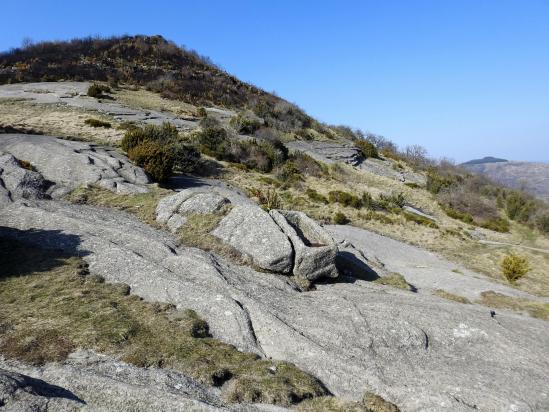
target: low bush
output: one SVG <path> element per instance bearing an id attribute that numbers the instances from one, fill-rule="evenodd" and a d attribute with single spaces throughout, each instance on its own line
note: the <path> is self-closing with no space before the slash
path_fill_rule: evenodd
<path id="1" fill-rule="evenodd" d="M 90 97 L 96 98 L 100 98 L 103 94 L 104 93 L 109 93 L 112 91 L 111 90 L 108 86 L 104 86 L 99 84 L 93 83 L 94 84 L 90 85 L 87 91 L 87 95 Z"/>
<path id="2" fill-rule="evenodd" d="M 273 189 L 264 190 L 256 188 L 252 188 L 250 191 L 251 196 L 256 198 L 261 206 L 266 210 L 277 209 L 281 208 L 282 203 L 277 191 Z"/>
<path id="3" fill-rule="evenodd" d="M 427 174 L 426 189 L 432 193 L 437 194 L 443 190 L 457 183 L 456 177 L 451 175 L 445 175 L 441 174 L 437 169 L 431 168 Z"/>
<path id="4" fill-rule="evenodd" d="M 288 156 L 288 157 L 293 163 L 296 168 L 301 174 L 309 176 L 321 177 L 324 173 L 321 165 L 317 161 L 307 154 L 300 151 L 297 151 Z"/>
<path id="5" fill-rule="evenodd" d="M 86 119 L 84 123 L 92 127 L 98 128 L 99 127 L 107 128 L 111 128 L 111 123 L 100 120 L 99 119 L 89 118 L 90 119 Z"/>
<path id="6" fill-rule="evenodd" d="M 419 184 L 411 182 L 407 182 L 403 184 L 406 184 L 404 185 L 412 189 L 417 189 L 421 187 Z"/>
<path id="7" fill-rule="evenodd" d="M 406 201 L 404 194 L 401 192 L 395 192 L 388 195 L 384 194 L 380 194 L 377 204 L 380 207 L 389 211 L 393 211 L 395 209 L 401 209 L 405 205 Z"/>
<path id="8" fill-rule="evenodd" d="M 375 145 L 367 140 L 359 139 L 354 142 L 355 146 L 359 149 L 361 153 L 364 158 L 379 158 L 379 154 L 377 149 Z"/>
<path id="9" fill-rule="evenodd" d="M 171 145 L 170 148 L 172 152 L 173 162 L 173 170 L 180 173 L 192 173 L 198 170 L 202 163 L 201 159 L 200 154 L 194 147 L 189 146 L 179 142 Z"/>
<path id="10" fill-rule="evenodd" d="M 328 203 L 328 199 L 327 198 L 316 191 L 310 188 L 309 187 L 306 191 L 307 197 L 314 202 L 326 204 Z"/>
<path id="11" fill-rule="evenodd" d="M 334 216 L 333 219 L 333 223 L 337 225 L 345 225 L 349 223 L 350 221 L 345 214 L 341 212 L 337 212 Z"/>
<path id="12" fill-rule="evenodd" d="M 360 198 L 350 193 L 337 190 L 339 191 L 330 191 L 328 194 L 328 199 L 330 203 L 338 203 L 344 206 L 352 207 L 357 209 L 362 207 L 362 202 Z"/>
<path id="13" fill-rule="evenodd" d="M 132 148 L 146 141 L 154 141 L 163 144 L 167 144 L 175 141 L 178 137 L 178 132 L 176 126 L 166 122 L 159 126 L 155 125 L 147 125 L 143 128 L 137 128 L 137 127 L 128 129 L 121 141 L 121 148 L 127 152 Z"/>
<path id="14" fill-rule="evenodd" d="M 516 191 L 512 191 L 505 196 L 505 208 L 507 215 L 509 219 L 517 221 L 521 223 L 527 223 L 536 210 L 536 204 L 534 200 L 529 196 L 521 192 Z"/>
<path id="15" fill-rule="evenodd" d="M 516 254 L 512 253 L 503 258 L 500 265 L 502 272 L 505 277 L 510 283 L 514 283 L 525 275 L 530 270 L 530 266 L 526 257 L 520 256 Z"/>
<path id="16" fill-rule="evenodd" d="M 245 111 L 240 113 L 236 116 L 232 117 L 230 121 L 231 126 L 239 133 L 248 135 L 252 135 L 259 129 L 264 125 L 264 121 L 252 112 L 250 111 Z"/>
<path id="17" fill-rule="evenodd" d="M 166 180 L 171 175 L 174 164 L 174 158 L 170 147 L 166 146 L 154 141 L 145 141 L 128 150 L 128 158 L 141 167 L 154 179 L 161 182 Z"/>
<path id="18" fill-rule="evenodd" d="M 207 112 L 205 108 L 203 107 L 198 107 L 197 110 L 197 114 L 198 116 L 203 118 L 207 117 Z"/>
<path id="19" fill-rule="evenodd" d="M 412 213 L 407 212 L 403 212 L 402 214 L 407 221 L 410 221 L 420 225 L 423 225 L 437 230 L 438 226 L 434 221 L 419 215 Z"/>
<path id="20" fill-rule="evenodd" d="M 474 221 L 473 217 L 468 213 L 461 212 L 450 207 L 446 207 L 442 204 L 442 208 L 447 215 L 452 218 L 455 219 L 462 221 L 462 222 L 472 224 Z"/>
<path id="21" fill-rule="evenodd" d="M 549 234 L 549 212 L 539 214 L 536 218 L 536 226 L 542 233 Z"/>
<path id="22" fill-rule="evenodd" d="M 494 218 L 484 221 L 481 225 L 481 227 L 498 232 L 503 233 L 507 233 L 510 229 L 510 225 L 508 220 L 504 218 L 498 217 L 499 218 Z"/>

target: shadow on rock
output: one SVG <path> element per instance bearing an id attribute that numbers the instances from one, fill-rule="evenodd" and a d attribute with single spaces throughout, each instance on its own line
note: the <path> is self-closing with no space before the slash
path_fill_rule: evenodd
<path id="1" fill-rule="evenodd" d="M 72 257 L 78 257 L 87 256 L 89 252 L 79 250 L 80 240 L 79 236 L 63 233 L 58 230 L 21 230 L 0 226 L 0 262 L 1 272 L 0 277 L 19 276 L 27 275 L 32 273 L 48 271 L 65 264 L 65 259 Z"/>
<path id="2" fill-rule="evenodd" d="M 70 391 L 62 387 L 51 384 L 39 379 L 17 373 L 7 372 L 2 372 L 0 369 L 0 385 L 3 381 L 11 387 L 15 386 L 20 388 L 25 391 L 34 395 L 46 398 L 63 398 L 83 404 L 87 403 Z"/>

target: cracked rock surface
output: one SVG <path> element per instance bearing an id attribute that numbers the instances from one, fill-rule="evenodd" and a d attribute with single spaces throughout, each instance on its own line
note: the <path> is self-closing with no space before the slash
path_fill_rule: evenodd
<path id="1" fill-rule="evenodd" d="M 286 411 L 286 409 L 259 405 L 227 405 L 220 398 L 220 390 L 203 385 L 177 372 L 153 368 L 140 368 L 88 351 L 76 351 L 64 362 L 59 364 L 51 363 L 41 367 L 28 366 L 18 362 L 0 359 L 0 409 L 15 412 L 31 411 L 36 412 L 59 411 L 110 411 L 114 410 L 126 412 L 135 411 L 251 411 Z"/>
<path id="2" fill-rule="evenodd" d="M 140 193 L 149 191 L 144 185 L 151 181 L 142 169 L 131 164 L 127 158 L 110 148 L 88 143 L 58 139 L 50 136 L 17 134 L 1 134 L 0 139 L 0 152 L 9 153 L 17 158 L 28 162 L 46 179 L 54 183 L 48 192 L 53 197 L 60 197 L 78 186 L 88 184 L 96 184 L 117 193 Z"/>
<path id="3" fill-rule="evenodd" d="M 181 308 L 191 308 L 208 321 L 212 334 L 242 350 L 254 352 L 262 356 L 289 361 L 320 379 L 333 394 L 358 401 L 367 389 L 396 404 L 404 411 L 463 411 L 486 410 L 541 411 L 549 409 L 549 330 L 547 322 L 503 311 L 493 319 L 487 308 L 475 305 L 464 305 L 426 294 L 403 291 L 356 279 L 343 282 L 317 285 L 317 291 L 300 293 L 284 276 L 260 272 L 228 262 L 216 255 L 192 248 L 176 247 L 175 240 L 169 232 L 154 229 L 121 212 L 82 205 L 72 205 L 57 201 L 25 200 L 9 204 L 0 212 L 0 235 L 14 238 L 48 247 L 60 248 L 83 257 L 89 264 L 90 273 L 102 275 L 109 281 L 129 283 L 132 292 L 150 300 L 172 303 Z"/>

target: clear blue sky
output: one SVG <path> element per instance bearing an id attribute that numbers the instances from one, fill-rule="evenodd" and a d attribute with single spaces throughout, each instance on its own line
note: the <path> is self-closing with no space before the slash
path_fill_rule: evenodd
<path id="1" fill-rule="evenodd" d="M 37 1 L 3 1 L 0 31 L 0 51 L 19 46 L 25 36 L 34 40 L 65 39 L 89 35 L 136 34 L 157 34 L 195 49 L 237 76 L 296 103 L 321 121 L 357 127 L 387 136 L 400 145 L 421 144 L 435 157 L 446 156 L 462 161 L 486 155 L 522 160 L 549 161 L 549 0 L 509 0 L 295 1 L 135 1 Z"/>

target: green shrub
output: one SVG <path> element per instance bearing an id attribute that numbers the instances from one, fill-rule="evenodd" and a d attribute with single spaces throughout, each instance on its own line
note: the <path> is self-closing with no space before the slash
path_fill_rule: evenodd
<path id="1" fill-rule="evenodd" d="M 228 140 L 228 136 L 227 132 L 224 128 L 220 127 L 207 127 L 199 132 L 197 136 L 200 149 L 203 153 L 216 158 L 222 158 L 227 150 Z"/>
<path id="2" fill-rule="evenodd" d="M 264 121 L 252 112 L 246 111 L 247 112 L 242 112 L 235 116 L 231 118 L 230 123 L 234 128 L 237 132 L 244 134 L 252 135 L 259 129 L 264 125 Z"/>
<path id="3" fill-rule="evenodd" d="M 324 173 L 321 165 L 317 161 L 307 154 L 300 151 L 296 151 L 288 157 L 292 161 L 294 165 L 299 171 L 301 174 L 310 176 L 321 177 Z"/>
<path id="4" fill-rule="evenodd" d="M 207 117 L 207 112 L 205 108 L 203 107 L 199 107 L 198 106 L 197 113 L 198 116 L 203 118 Z"/>
<path id="5" fill-rule="evenodd" d="M 341 191 L 330 191 L 328 194 L 328 199 L 330 203 L 338 203 L 344 206 L 352 207 L 357 209 L 361 207 L 362 203 L 361 199 L 347 192 Z"/>
<path id="6" fill-rule="evenodd" d="M 484 221 L 481 225 L 481 227 L 498 232 L 505 233 L 509 232 L 510 228 L 510 225 L 508 220 L 504 218 L 498 217 L 499 218 L 494 218 Z"/>
<path id="7" fill-rule="evenodd" d="M 173 159 L 173 170 L 182 173 L 192 173 L 198 170 L 201 163 L 201 159 L 200 154 L 194 147 L 189 146 L 182 143 L 175 143 L 169 147 L 171 148 Z"/>
<path id="8" fill-rule="evenodd" d="M 344 225 L 350 222 L 350 221 L 345 214 L 341 212 L 337 212 L 334 216 L 333 219 L 333 223 L 339 225 Z"/>
<path id="9" fill-rule="evenodd" d="M 302 175 L 299 169 L 295 165 L 293 161 L 287 161 L 284 165 L 279 168 L 276 174 L 276 178 L 286 184 L 290 184 L 300 180 L 302 180 Z"/>
<path id="10" fill-rule="evenodd" d="M 444 189 L 449 187 L 455 184 L 456 180 L 452 177 L 448 176 L 445 176 L 441 174 L 436 170 L 432 168 L 428 171 L 427 175 L 426 188 L 429 191 L 434 194 L 438 194 L 440 192 Z"/>
<path id="11" fill-rule="evenodd" d="M 155 125 L 147 125 L 143 128 L 132 128 L 127 131 L 121 141 L 121 148 L 128 153 L 129 150 L 146 141 L 152 141 L 164 144 L 170 143 L 174 141 L 178 138 L 178 132 L 176 126 L 166 122 L 159 126 Z"/>
<path id="12" fill-rule="evenodd" d="M 250 193 L 253 197 L 257 198 L 259 204 L 266 210 L 277 209 L 281 208 L 282 203 L 277 191 L 274 189 L 269 189 L 265 191 L 261 189 L 255 188 L 250 189 Z"/>
<path id="13" fill-rule="evenodd" d="M 389 195 L 384 194 L 380 194 L 377 204 L 380 207 L 389 211 L 393 211 L 393 209 L 401 209 L 405 205 L 406 201 L 404 194 L 401 192 L 396 193 L 392 193 Z"/>
<path id="14" fill-rule="evenodd" d="M 448 216 L 454 219 L 456 219 L 464 222 L 465 223 L 472 224 L 474 221 L 473 217 L 469 213 L 461 212 L 450 207 L 442 206 L 443 209 Z"/>
<path id="15" fill-rule="evenodd" d="M 547 213 L 540 214 L 536 219 L 536 227 L 543 233 L 549 234 L 549 212 L 545 212 Z"/>
<path id="16" fill-rule="evenodd" d="M 380 206 L 378 204 L 368 192 L 364 192 L 362 195 L 361 200 L 362 207 L 372 210 L 376 209 Z"/>
<path id="17" fill-rule="evenodd" d="M 359 149 L 361 153 L 364 158 L 379 158 L 379 154 L 377 149 L 374 144 L 366 140 L 357 140 L 354 142 L 355 146 Z"/>
<path id="18" fill-rule="evenodd" d="M 528 261 L 526 257 L 521 256 L 511 253 L 503 258 L 501 262 L 501 269 L 503 274 L 510 283 L 514 283 L 515 282 L 526 274 L 530 269 Z"/>
<path id="19" fill-rule="evenodd" d="M 86 124 L 92 127 L 96 127 L 111 128 L 111 124 L 108 122 L 103 121 L 101 120 L 90 118 L 85 120 L 85 124 Z"/>
<path id="20" fill-rule="evenodd" d="M 128 150 L 128 157 L 136 164 L 141 167 L 154 179 L 158 181 L 164 181 L 170 176 L 174 165 L 174 160 L 173 153 L 170 147 L 154 141 L 144 141 Z"/>
<path id="21" fill-rule="evenodd" d="M 107 93 L 111 92 L 111 90 L 108 86 L 104 86 L 99 84 L 93 83 L 94 84 L 90 85 L 87 91 L 87 95 L 91 97 L 97 98 L 102 97 L 103 93 Z"/>
<path id="22" fill-rule="evenodd" d="M 530 218 L 536 210 L 536 205 L 534 201 L 523 193 L 516 191 L 514 191 L 506 196 L 505 203 L 505 207 L 507 215 L 511 220 L 515 220 L 519 222 L 524 223 L 528 222 Z"/>
<path id="23" fill-rule="evenodd" d="M 327 198 L 316 191 L 310 188 L 306 189 L 306 193 L 309 199 L 315 202 L 327 204 L 328 203 L 328 199 Z"/>
<path id="24" fill-rule="evenodd" d="M 405 182 L 407 183 L 403 183 L 408 187 L 413 189 L 417 189 L 421 187 L 419 184 L 411 182 Z"/>
<path id="25" fill-rule="evenodd" d="M 429 219 L 419 215 L 412 213 L 407 212 L 403 212 L 402 214 L 407 221 L 409 221 L 432 228 L 437 229 L 438 225 L 433 221 Z"/>

